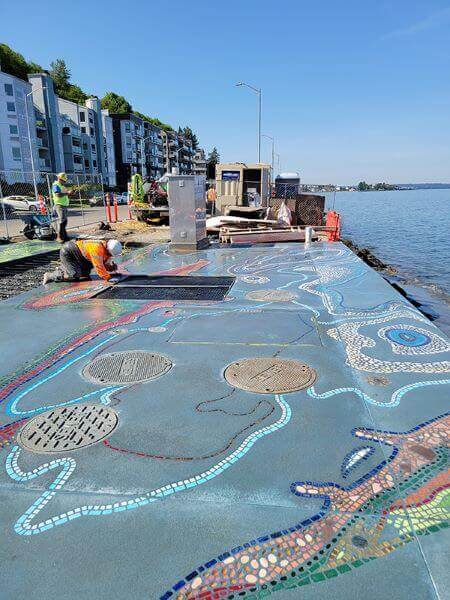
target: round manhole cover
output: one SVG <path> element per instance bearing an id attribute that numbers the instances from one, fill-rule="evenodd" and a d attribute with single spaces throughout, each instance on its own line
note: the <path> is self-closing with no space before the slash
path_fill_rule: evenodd
<path id="1" fill-rule="evenodd" d="M 313 384 L 316 378 L 316 371 L 307 365 L 296 360 L 272 358 L 254 358 L 250 359 L 244 359 L 230 364 L 226 369 L 224 374 L 226 379 L 230 385 L 249 391 L 260 393 L 286 393 L 295 391 L 309 387 Z"/>
<path id="2" fill-rule="evenodd" d="M 83 369 L 83 375 L 92 382 L 99 384 L 127 384 L 144 382 L 156 378 L 170 370 L 172 363 L 168 358 L 162 355 L 145 351 L 123 351 L 121 352 L 103 354 L 97 357 Z"/>
<path id="3" fill-rule="evenodd" d="M 280 290 L 256 290 L 246 293 L 246 299 L 264 302 L 285 302 L 290 301 L 296 298 L 296 294 L 288 291 Z"/>
<path id="4" fill-rule="evenodd" d="M 118 425 L 118 415 L 113 409 L 100 405 L 84 403 L 59 408 L 43 413 L 33 418 L 25 424 L 18 434 L 18 443 L 25 449 L 37 453 L 43 453 L 64 452 L 92 445 L 107 437 Z"/>

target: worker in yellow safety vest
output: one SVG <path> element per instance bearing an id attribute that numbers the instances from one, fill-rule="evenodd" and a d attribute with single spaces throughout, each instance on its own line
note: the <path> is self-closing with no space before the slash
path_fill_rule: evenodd
<path id="1" fill-rule="evenodd" d="M 139 173 L 135 173 L 131 178 L 130 192 L 131 202 L 134 203 L 139 203 L 143 202 L 144 198 L 143 180 Z"/>
<path id="2" fill-rule="evenodd" d="M 58 174 L 56 179 L 52 186 L 52 198 L 58 221 L 58 230 L 57 241 L 64 244 L 69 238 L 66 229 L 68 221 L 69 191 L 67 184 L 68 179 L 66 173 L 62 172 Z"/>

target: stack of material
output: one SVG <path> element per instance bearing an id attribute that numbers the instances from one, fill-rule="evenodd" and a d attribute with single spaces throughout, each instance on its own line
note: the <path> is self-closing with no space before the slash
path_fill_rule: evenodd
<path id="1" fill-rule="evenodd" d="M 206 225 L 208 233 L 219 232 L 221 227 L 225 226 L 234 228 L 269 227 L 277 223 L 277 220 L 256 219 L 252 219 L 235 216 L 217 216 L 206 219 Z"/>
<path id="2" fill-rule="evenodd" d="M 325 197 L 323 196 L 311 194 L 298 194 L 295 199 L 286 199 L 286 204 L 292 212 L 292 225 L 298 225 L 318 226 L 322 225 L 325 202 Z M 284 198 L 272 198 L 270 201 L 270 206 L 273 211 L 273 215 L 275 216 Z"/>
<path id="3" fill-rule="evenodd" d="M 223 243 L 264 243 L 287 242 L 305 242 L 305 230 L 298 227 L 284 227 L 278 226 L 254 228 L 248 228 L 244 229 L 224 226 L 220 230 L 219 240 Z M 318 239 L 317 234 L 313 233 L 313 239 Z"/>

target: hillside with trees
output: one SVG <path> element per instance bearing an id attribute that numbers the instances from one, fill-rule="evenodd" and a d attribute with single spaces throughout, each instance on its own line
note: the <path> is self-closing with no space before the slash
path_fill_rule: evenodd
<path id="1" fill-rule="evenodd" d="M 29 73 L 46 72 L 54 79 L 55 91 L 59 97 L 83 105 L 87 99 L 94 95 L 84 91 L 77 85 L 71 82 L 71 72 L 64 59 L 59 58 L 52 62 L 49 69 L 44 68 L 36 63 L 27 60 L 19 53 L 15 51 L 5 44 L 0 44 L 0 63 L 2 71 L 27 81 Z M 101 99 L 101 105 L 103 109 L 108 109 L 110 113 L 133 113 L 139 117 L 167 131 L 174 131 L 173 127 L 157 118 L 148 116 L 133 109 L 132 104 L 124 97 L 110 90 Z M 194 150 L 198 148 L 198 140 L 196 134 L 187 126 L 177 130 L 192 141 Z"/>

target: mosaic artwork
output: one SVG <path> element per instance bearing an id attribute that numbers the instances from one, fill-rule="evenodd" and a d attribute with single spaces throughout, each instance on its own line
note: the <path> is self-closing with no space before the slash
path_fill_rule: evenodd
<path id="1" fill-rule="evenodd" d="M 392 492 L 398 479 L 407 504 L 414 508 L 418 530 L 423 535 L 447 526 L 450 478 L 447 460 L 448 456 L 450 415 L 445 415 L 405 433 L 357 429 L 352 433 L 361 440 L 381 442 L 392 448 L 388 458 L 347 488 L 331 483 L 293 482 L 290 490 L 297 496 L 323 499 L 322 509 L 312 517 L 283 531 L 269 533 L 230 550 L 202 565 L 176 584 L 161 598 L 229 598 L 233 592 L 248 591 L 250 596 L 259 589 L 277 590 L 301 586 L 335 577 L 376 558 L 382 557 L 414 539 L 414 533 L 410 527 L 403 506 Z M 391 524 L 395 532 L 389 532 L 387 540 L 382 535 Z M 343 466 L 349 464 L 346 456 Z"/>
<path id="2" fill-rule="evenodd" d="M 207 490 L 216 483 L 228 485 L 237 466 L 251 478 L 259 450 L 280 453 L 284 434 L 295 436 L 306 407 L 319 413 L 335 406 L 363 407 L 386 416 L 449 388 L 450 381 L 449 340 L 417 310 L 392 291 L 369 303 L 363 294 L 366 280 L 374 274 L 344 246 L 329 244 L 320 250 L 283 246 L 262 250 L 254 248 L 242 253 L 227 248 L 215 260 L 208 252 L 204 256 L 186 255 L 174 261 L 165 247 L 139 252 L 123 264 L 127 270 L 163 274 L 186 275 L 190 273 L 236 276 L 236 281 L 225 302 L 121 301 L 92 298 L 104 284 L 94 281 L 69 285 L 30 295 L 14 309 L 25 316 L 58 314 L 69 310 L 76 317 L 67 335 L 53 342 L 0 380 L 0 449 L 4 449 L 4 475 L 10 484 L 31 492 L 28 506 L 18 509 L 9 526 L 16 538 L 27 537 L 32 545 L 62 527 L 69 537 L 75 528 L 95 522 L 97 527 L 115 527 L 117 513 L 154 511 L 175 497 L 182 500 L 195 490 Z M 449 414 L 428 409 L 426 419 L 407 415 L 412 421 L 402 428 L 368 428 L 356 415 L 333 452 L 339 464 L 331 482 L 307 481 L 302 471 L 283 481 L 281 491 L 299 508 L 309 499 L 320 500 L 321 508 L 302 520 L 286 522 L 282 529 L 255 530 L 253 540 L 236 533 L 235 547 L 224 547 L 221 555 L 207 554 L 192 564 L 190 572 L 172 572 L 157 594 L 163 599 L 254 599 L 314 583 L 326 582 L 390 554 L 425 535 L 437 533 L 449 525 Z M 81 405 L 107 407 L 118 417 L 118 427 L 87 448 L 33 457 L 20 441 L 20 431 L 28 432 L 32 419 L 50 410 L 63 415 L 64 409 Z M 100 480 L 109 463 L 124 465 L 127 471 L 141 474 L 132 487 L 140 491 L 110 501 L 77 503 L 64 493 L 81 484 L 88 464 L 90 481 Z M 225 338 L 209 329 L 195 347 L 182 336 L 187 327 L 204 327 L 205 319 L 248 317 L 266 312 L 273 318 L 262 342 Z M 304 386 L 272 387 L 265 382 L 275 373 L 280 381 L 285 376 L 275 367 L 285 359 L 313 373 Z M 271 361 L 270 367 L 249 374 L 251 385 L 239 386 L 226 378 L 227 368 L 256 359 Z M 167 365 L 154 377 L 134 377 L 141 368 L 135 361 L 145 351 L 153 353 Z M 130 364 L 116 364 L 113 384 L 91 375 L 94 366 L 126 354 Z M 194 382 L 188 380 L 181 358 L 183 350 L 194 364 L 202 343 L 211 348 L 203 357 Z M 295 323 L 292 332 L 280 333 L 275 318 L 283 311 L 293 312 Z M 142 410 L 150 434 L 130 435 L 130 422 Z M 331 356 L 343 366 L 339 381 L 329 377 L 322 358 Z M 168 440 L 158 434 L 159 424 L 167 421 L 185 433 Z M 200 397 L 184 405 L 183 387 L 195 385 Z M 315 335 L 304 343 L 297 331 L 306 322 Z M 173 416 L 169 399 L 173 392 L 183 417 Z M 218 428 L 209 438 L 205 433 L 205 423 Z M 349 299 L 347 289 L 363 290 Z M 271 482 L 270 463 L 267 467 L 267 485 Z"/>
<path id="3" fill-rule="evenodd" d="M 18 242 L 0 246 L 0 265 L 8 262 L 32 257 L 41 254 L 60 249 L 60 245 L 56 242 L 35 240 L 29 241 Z"/>

